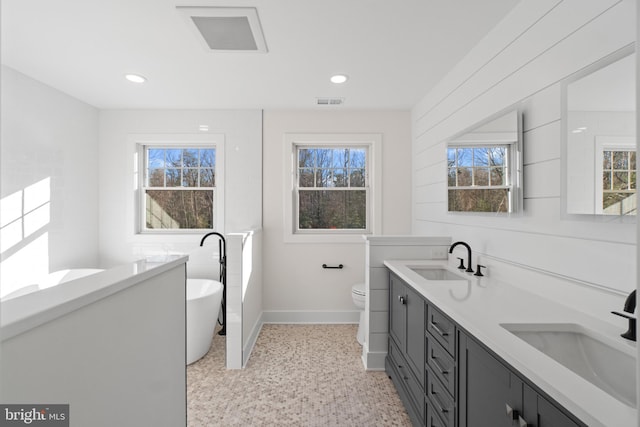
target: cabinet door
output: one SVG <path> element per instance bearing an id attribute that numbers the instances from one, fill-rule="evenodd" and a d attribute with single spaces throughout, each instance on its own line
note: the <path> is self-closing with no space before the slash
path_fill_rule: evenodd
<path id="1" fill-rule="evenodd" d="M 527 422 L 527 427 L 578 427 L 578 424 L 567 415 L 540 395 L 525 383 L 524 388 L 524 410 L 522 416 L 523 420 Z"/>
<path id="2" fill-rule="evenodd" d="M 395 341 L 399 348 L 405 352 L 406 338 L 406 300 L 407 296 L 406 291 L 406 287 L 400 278 L 391 273 L 390 275 L 389 296 L 389 308 L 390 312 L 389 319 L 389 333 Z"/>
<path id="3" fill-rule="evenodd" d="M 408 361 L 414 373 L 419 380 L 421 386 L 424 388 L 425 384 L 425 331 L 426 333 L 425 321 L 426 317 L 425 312 L 425 302 L 419 294 L 411 288 L 407 286 L 405 289 L 406 293 L 406 312 L 407 316 L 406 345 L 405 349 Z"/>
<path id="4" fill-rule="evenodd" d="M 459 375 L 460 379 L 459 412 L 460 427 L 513 427 L 514 413 L 516 419 L 522 408 L 522 381 L 499 361 L 472 339 L 460 332 Z M 517 412 L 508 414 L 509 408 Z"/>

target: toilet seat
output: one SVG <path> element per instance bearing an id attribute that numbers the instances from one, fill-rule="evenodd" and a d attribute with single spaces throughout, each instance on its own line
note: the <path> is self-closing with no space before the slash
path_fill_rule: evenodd
<path id="1" fill-rule="evenodd" d="M 357 283 L 352 286 L 352 294 L 354 294 L 360 296 L 366 296 L 365 285 L 364 283 Z"/>

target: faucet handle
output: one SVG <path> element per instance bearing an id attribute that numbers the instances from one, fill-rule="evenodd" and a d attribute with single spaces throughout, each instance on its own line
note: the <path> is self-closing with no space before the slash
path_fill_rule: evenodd
<path id="1" fill-rule="evenodd" d="M 456 268 L 463 270 L 467 268 L 465 267 L 463 258 L 459 257 L 456 258 L 460 261 L 460 262 L 458 267 Z"/>
<path id="2" fill-rule="evenodd" d="M 484 275 L 481 270 L 482 268 L 486 268 L 486 266 L 484 265 L 477 264 L 477 271 L 474 275 L 474 276 L 478 276 L 480 277 L 484 276 Z"/>
<path id="3" fill-rule="evenodd" d="M 628 314 L 615 311 L 611 311 L 611 313 L 619 316 L 622 317 L 626 318 L 630 320 L 636 320 L 636 317 L 632 316 Z"/>

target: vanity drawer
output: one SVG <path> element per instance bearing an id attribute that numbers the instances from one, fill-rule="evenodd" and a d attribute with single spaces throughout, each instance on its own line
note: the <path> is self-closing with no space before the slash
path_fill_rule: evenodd
<path id="1" fill-rule="evenodd" d="M 410 370 L 408 366 L 402 366 L 399 370 L 401 376 L 407 389 L 409 395 L 414 407 L 417 411 L 418 415 L 422 421 L 425 416 L 424 409 L 425 408 L 424 401 L 424 390 Z"/>
<path id="2" fill-rule="evenodd" d="M 434 338 L 427 334 L 426 347 L 426 363 L 434 374 L 442 383 L 451 396 L 455 397 L 455 360 Z"/>
<path id="3" fill-rule="evenodd" d="M 426 393 L 428 402 L 426 406 L 431 407 L 431 412 L 438 415 L 444 423 L 445 427 L 455 427 L 455 406 L 454 401 L 444 387 L 435 377 L 431 370 L 427 368 L 427 388 Z"/>
<path id="4" fill-rule="evenodd" d="M 410 403 L 414 409 L 421 421 L 425 419 L 424 389 L 418 381 L 407 364 L 405 358 L 396 346 L 393 340 L 389 338 L 388 353 L 388 359 L 392 364 L 397 373 L 398 380 L 402 385 L 406 393 L 409 397 Z"/>
<path id="5" fill-rule="evenodd" d="M 444 347 L 449 354 L 453 356 L 455 353 L 455 324 L 447 317 L 437 309 L 430 304 L 428 306 L 428 314 L 427 329 L 432 336 Z"/>
<path id="6" fill-rule="evenodd" d="M 426 403 L 426 427 L 448 427 L 437 414 L 433 405 L 427 398 Z"/>

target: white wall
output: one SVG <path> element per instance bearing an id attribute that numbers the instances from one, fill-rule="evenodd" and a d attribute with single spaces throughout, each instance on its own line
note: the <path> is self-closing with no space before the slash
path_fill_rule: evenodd
<path id="1" fill-rule="evenodd" d="M 247 232 L 227 234 L 226 240 L 228 264 L 227 269 L 226 343 L 226 368 L 235 369 L 243 368 L 248 360 L 262 325 L 262 272 L 261 268 L 262 258 L 262 232 L 257 230 Z"/>
<path id="2" fill-rule="evenodd" d="M 359 326 L 364 328 L 364 340 L 362 352 L 363 364 L 367 370 L 385 370 L 385 363 L 388 347 L 389 317 L 389 270 L 383 263 L 388 260 L 399 259 L 409 260 L 418 259 L 447 260 L 448 250 L 452 242 L 449 237 L 424 236 L 376 236 L 367 238 L 366 244 L 365 279 L 365 289 L 366 289 L 364 322 Z"/>
<path id="3" fill-rule="evenodd" d="M 351 297 L 351 287 L 355 282 L 364 282 L 365 266 L 365 240 L 358 243 L 285 243 L 283 226 L 284 220 L 284 133 L 382 133 L 382 234 L 408 234 L 410 230 L 410 197 L 411 177 L 409 165 L 411 161 L 410 130 L 410 112 L 398 111 L 264 111 L 264 175 L 263 301 L 266 321 L 277 319 L 282 321 L 304 320 L 333 321 L 345 318 L 339 315 L 355 310 Z M 324 263 L 331 265 L 343 264 L 345 268 L 341 270 L 325 270 L 320 266 Z M 313 311 L 316 316 L 306 316 Z"/>
<path id="4" fill-rule="evenodd" d="M 63 268 L 97 266 L 98 226 L 97 164 L 98 140 L 97 133 L 98 113 L 96 109 L 65 94 L 30 78 L 8 67 L 1 66 L 1 139 L 0 154 L 1 186 L 0 241 L 2 294 L 7 293 L 43 274 Z"/>
<path id="5" fill-rule="evenodd" d="M 146 279 L 127 278 L 129 283 L 140 281 L 113 294 L 5 340 L 1 342 L 2 364 L 0 371 L 0 395 L 3 403 L 52 403 L 69 404 L 70 426 L 184 426 L 186 418 L 185 286 L 185 267 L 183 262 L 161 273 L 145 273 Z"/>
<path id="6" fill-rule="evenodd" d="M 562 81 L 572 74 L 635 40 L 635 2 L 631 0 L 545 0 L 522 2 L 432 91 L 412 111 L 413 133 L 413 234 L 451 235 L 454 240 L 466 240 L 488 266 L 488 275 L 509 271 L 505 279 L 527 285 L 532 289 L 543 288 L 547 283 L 570 278 L 584 285 L 609 289 L 591 313 L 613 322 L 608 310 L 619 309 L 624 294 L 635 288 L 636 239 L 635 224 L 612 220 L 603 221 L 587 217 L 567 216 L 562 213 Z M 453 215 L 446 212 L 446 182 L 445 139 L 490 115 L 514 104 L 522 109 L 524 117 L 524 216 L 508 218 L 472 215 Z"/>
<path id="7" fill-rule="evenodd" d="M 247 235 L 243 244 L 242 277 L 242 344 L 243 366 L 246 365 L 259 334 L 262 324 L 263 305 L 262 304 L 263 297 L 262 256 L 262 242 L 263 236 L 262 231 L 256 231 Z"/>
<path id="8" fill-rule="evenodd" d="M 134 163 L 135 143 L 130 137 L 137 134 L 152 135 L 187 134 L 224 134 L 225 228 L 217 231 L 227 233 L 261 228 L 262 188 L 261 184 L 262 162 L 262 146 L 261 142 L 262 122 L 261 112 L 256 110 L 238 111 L 201 110 L 102 110 L 100 114 L 99 146 L 100 192 L 100 250 L 104 265 L 108 266 L 137 259 L 149 254 L 178 252 L 191 254 L 188 268 L 190 277 L 208 277 L 218 279 L 217 253 L 219 245 L 210 242 L 199 248 L 201 234 L 166 235 L 162 236 L 135 234 L 135 219 L 136 197 L 134 191 Z M 200 125 L 209 125 L 209 130 L 203 133 L 198 130 Z"/>

